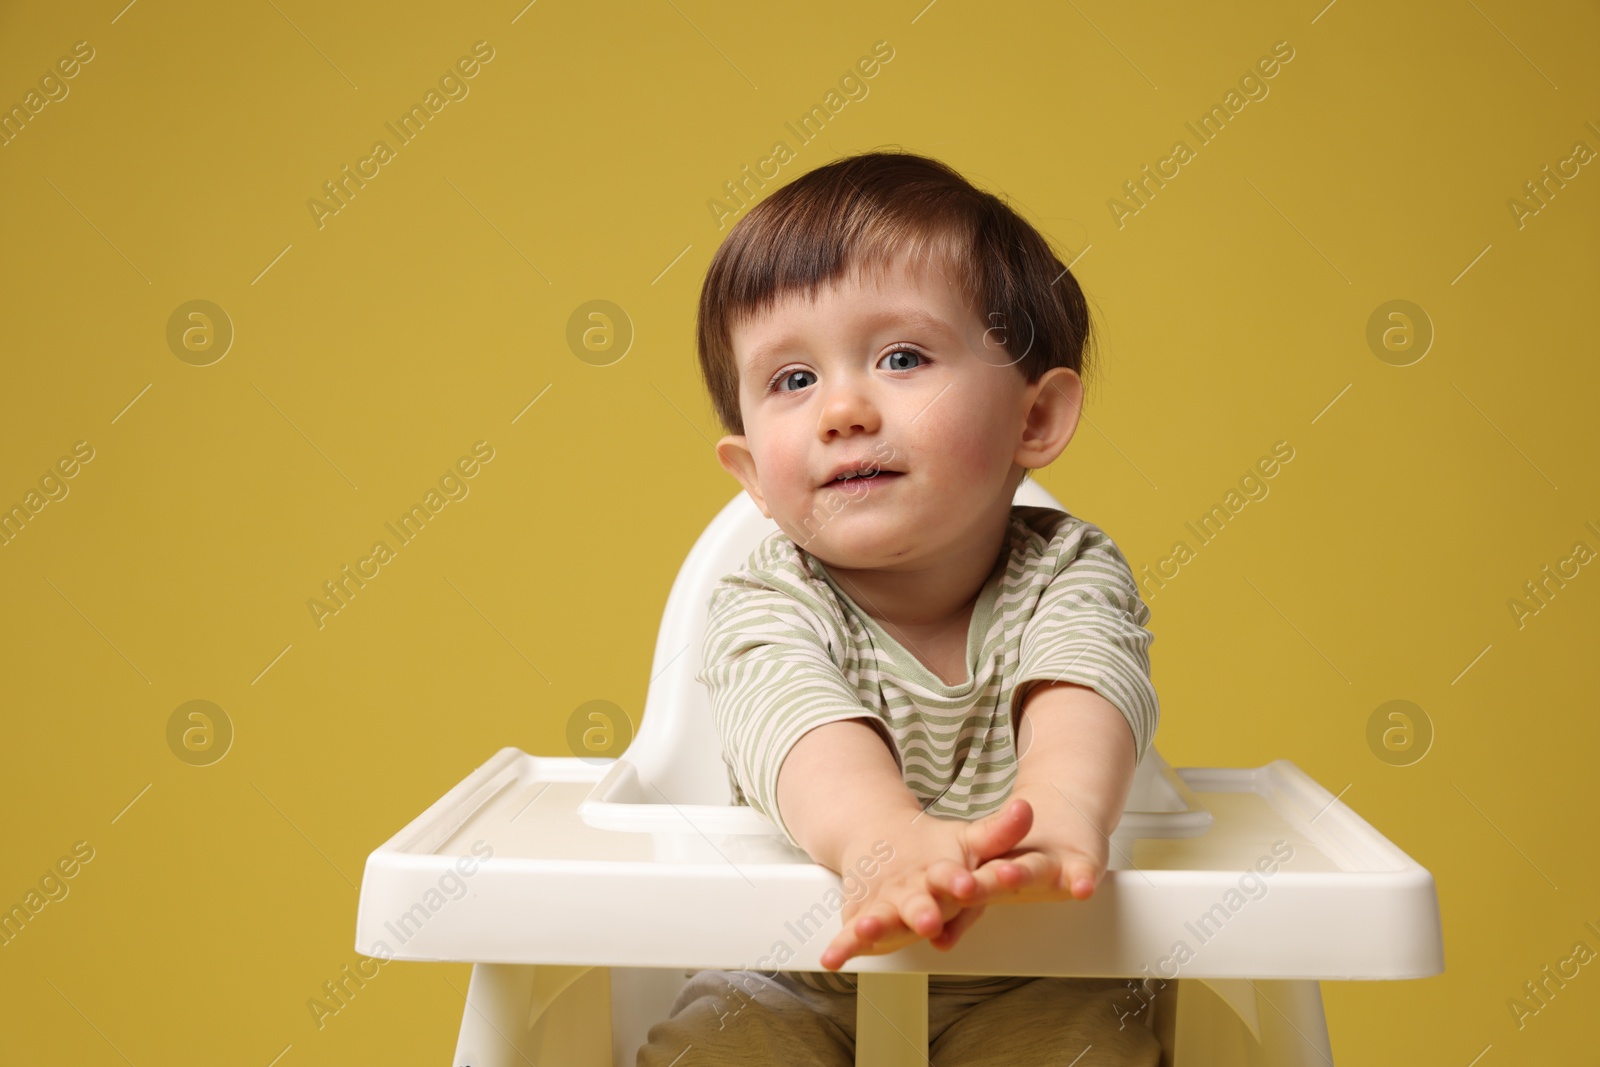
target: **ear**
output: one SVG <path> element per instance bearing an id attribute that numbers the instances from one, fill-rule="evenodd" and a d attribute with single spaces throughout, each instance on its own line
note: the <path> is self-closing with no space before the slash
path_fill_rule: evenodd
<path id="1" fill-rule="evenodd" d="M 1015 463 L 1031 471 L 1046 467 L 1060 455 L 1074 435 L 1079 423 L 1083 399 L 1083 383 L 1077 372 L 1065 367 L 1057 367 L 1050 370 L 1025 390 L 1024 399 L 1028 403 L 1022 435 L 1014 459 Z"/>
<path id="2" fill-rule="evenodd" d="M 754 459 L 744 435 L 729 435 L 720 439 L 715 446 L 718 462 L 738 480 L 766 518 L 772 517 L 765 504 L 761 491 Z"/>

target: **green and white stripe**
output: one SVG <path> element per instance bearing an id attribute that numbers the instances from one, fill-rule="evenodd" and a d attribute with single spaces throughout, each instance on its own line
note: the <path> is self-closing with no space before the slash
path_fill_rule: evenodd
<path id="1" fill-rule="evenodd" d="M 1018 505 L 1012 507 L 1005 548 L 977 598 L 967 638 L 968 680 L 952 687 L 933 674 L 845 592 L 821 563 L 779 530 L 762 541 L 741 568 L 721 579 L 711 597 L 700 682 L 708 686 L 733 799 L 766 815 L 798 847 L 776 807 L 776 783 L 783 759 L 802 734 L 829 721 L 868 718 L 885 731 L 907 786 L 929 812 L 948 817 L 975 818 L 1000 808 L 1009 794 L 1017 771 L 1011 714 L 1034 682 L 1065 680 L 1089 686 L 1118 708 L 1129 722 L 1139 760 L 1149 748 L 1159 717 L 1159 703 L 1150 679 L 1148 611 L 1121 551 L 1099 527 L 1057 509 Z M 942 990 L 997 992 L 1029 979 L 935 975 L 929 985 Z M 812 987 L 844 992 L 855 988 L 849 976 L 814 972 L 789 972 Z"/>

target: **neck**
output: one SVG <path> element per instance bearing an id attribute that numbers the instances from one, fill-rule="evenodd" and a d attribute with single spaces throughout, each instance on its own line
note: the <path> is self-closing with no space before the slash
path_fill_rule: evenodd
<path id="1" fill-rule="evenodd" d="M 910 644 L 917 637 L 946 629 L 955 618 L 971 618 L 971 610 L 991 574 L 1001 563 L 1001 555 L 1006 546 L 1009 513 L 998 528 L 988 529 L 968 542 L 946 548 L 934 557 L 890 569 L 851 569 L 834 567 L 818 561 L 840 588 L 864 611 L 904 644 Z"/>

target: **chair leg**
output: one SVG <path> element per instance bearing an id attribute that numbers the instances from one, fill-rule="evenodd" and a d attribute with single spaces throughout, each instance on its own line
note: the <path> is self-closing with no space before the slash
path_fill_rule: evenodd
<path id="1" fill-rule="evenodd" d="M 1175 1057 L 1177 1005 L 1179 996 L 1178 981 L 1161 981 L 1152 996 L 1150 1026 L 1161 1044 L 1160 1067 L 1178 1067 Z"/>
<path id="2" fill-rule="evenodd" d="M 928 1067 L 928 995 L 926 974 L 915 973 L 859 972 L 857 976 L 856 1064 L 864 1067 Z"/>
<path id="3" fill-rule="evenodd" d="M 1260 1008 L 1264 1044 L 1275 1043 L 1284 1050 L 1276 1062 L 1287 1064 L 1300 1064 L 1306 1067 L 1329 1067 L 1333 1062 L 1331 1045 L 1319 982 L 1315 980 L 1254 980 L 1257 993 L 1264 1006 Z"/>
<path id="4" fill-rule="evenodd" d="M 1178 990 L 1173 1063 L 1178 1067 L 1330 1067 L 1334 1062 L 1317 980 L 1220 980 L 1187 979 L 1176 982 Z"/>
<path id="5" fill-rule="evenodd" d="M 456 1067 L 515 1067 L 552 1062 L 581 1067 L 611 1067 L 610 977 L 608 968 L 544 965 L 481 964 L 474 964 L 453 1062 Z M 546 1012 L 559 997 L 562 1012 Z"/>

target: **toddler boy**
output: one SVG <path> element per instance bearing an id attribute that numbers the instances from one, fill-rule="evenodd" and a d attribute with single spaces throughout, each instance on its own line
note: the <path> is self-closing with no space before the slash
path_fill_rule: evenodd
<path id="1" fill-rule="evenodd" d="M 638 1064 L 854 1063 L 855 982 L 837 971 L 851 956 L 893 951 L 922 937 L 949 949 L 991 903 L 1088 898 L 1106 870 L 1109 840 L 1160 715 L 1148 668 L 1148 615 L 1123 554 L 1098 527 L 1057 509 L 1012 505 L 1021 478 L 1055 460 L 1076 432 L 1090 323 L 1082 290 L 1039 233 L 1007 206 L 934 159 L 877 151 L 831 162 L 776 191 L 737 223 L 713 258 L 702 291 L 697 332 L 701 369 L 721 423 L 718 459 L 779 528 L 712 594 L 702 669 L 723 744 L 733 799 L 767 815 L 791 843 L 837 873 L 888 845 L 893 856 L 841 912 L 843 929 L 821 956 L 826 972 L 697 971 L 639 1053 Z M 930 975 L 929 1049 L 936 1064 L 1157 1064 L 1160 1046 L 1146 1026 L 1123 1023 L 1118 979 Z"/>

